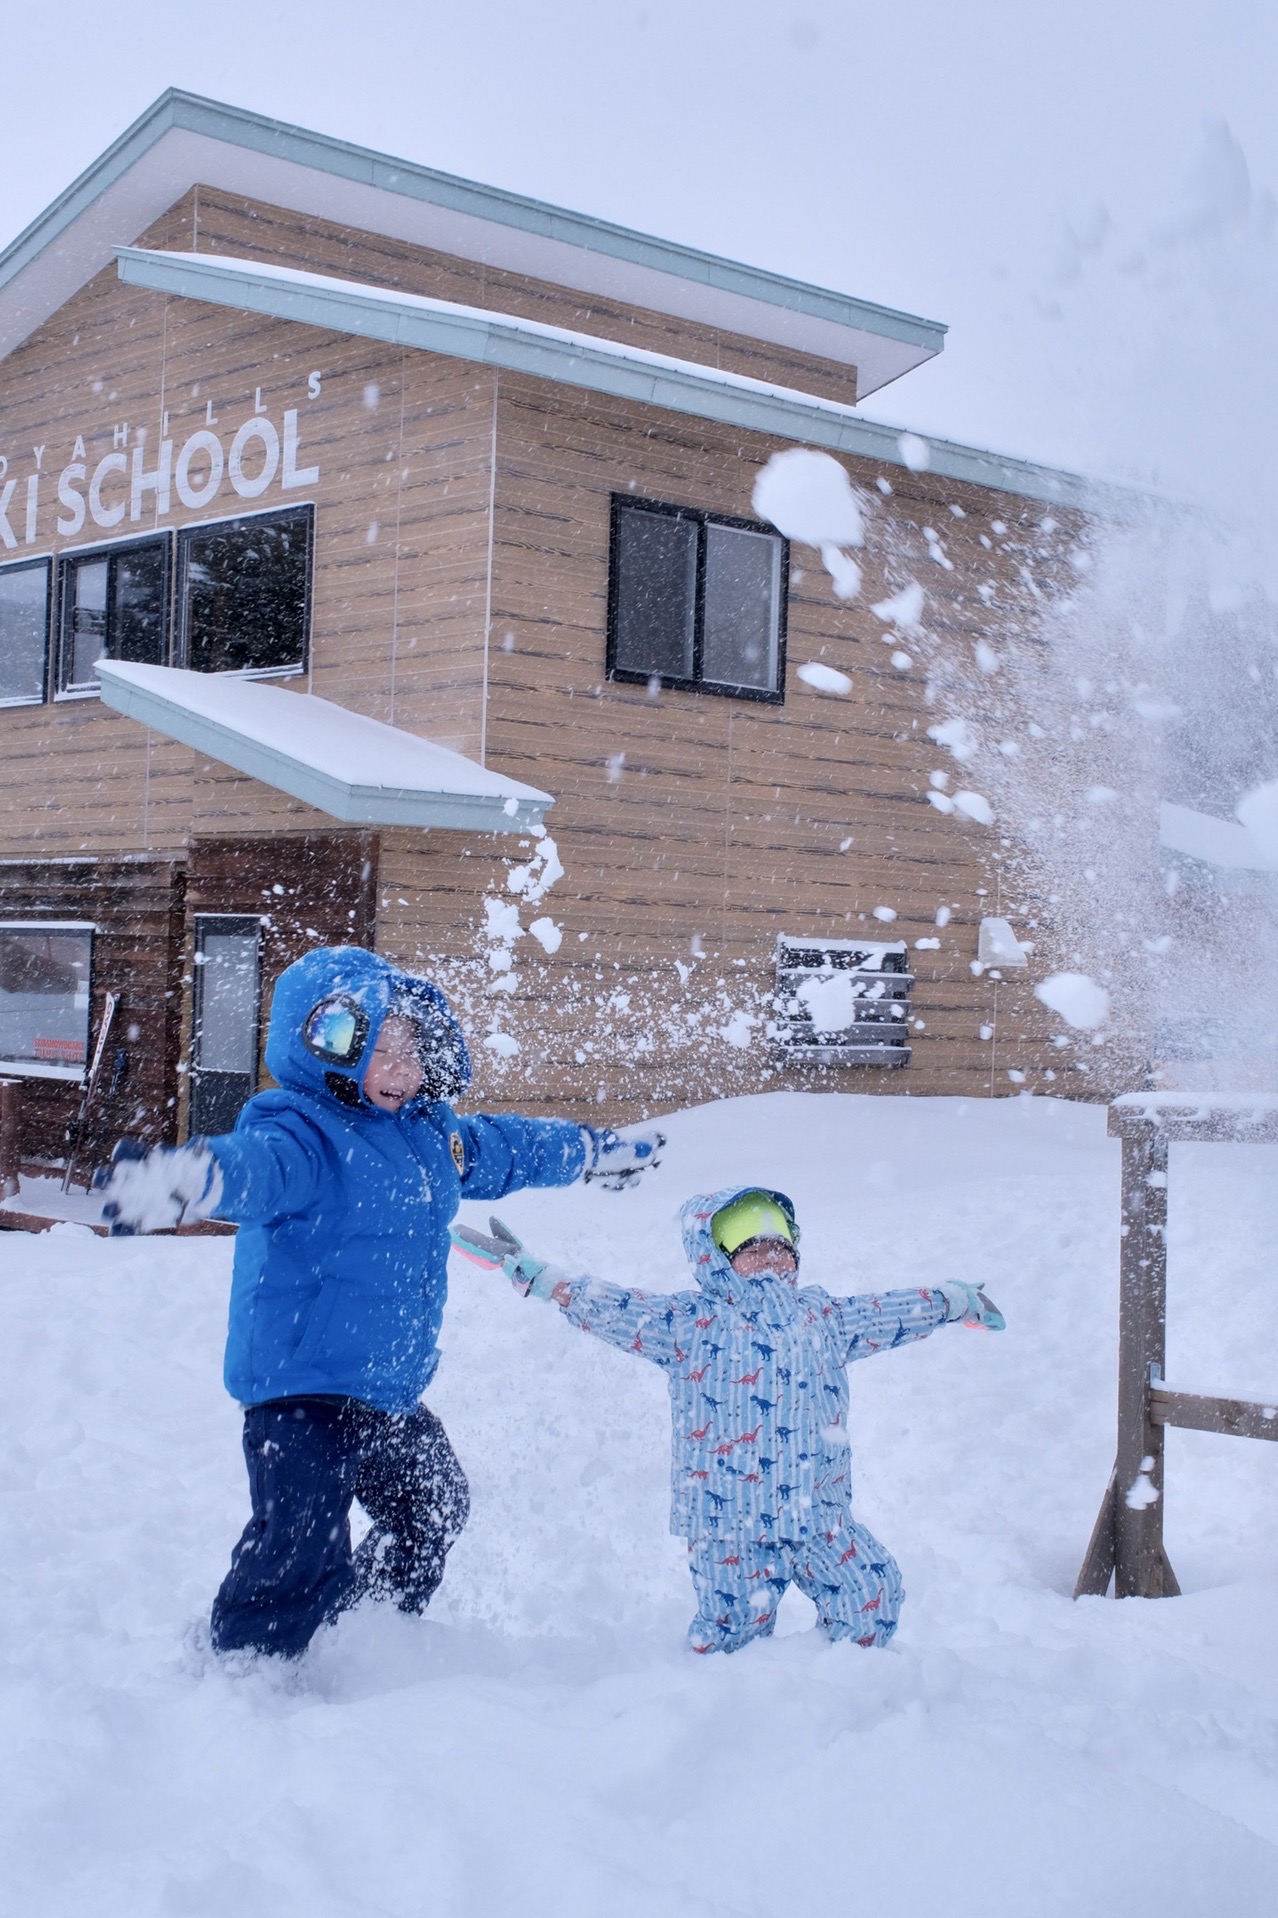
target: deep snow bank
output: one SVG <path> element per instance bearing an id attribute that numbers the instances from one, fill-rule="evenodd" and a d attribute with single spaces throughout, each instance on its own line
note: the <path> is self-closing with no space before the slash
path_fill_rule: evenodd
<path id="1" fill-rule="evenodd" d="M 1101 1913 L 1186 1918 L 1220 1907 L 1267 1909 L 1278 1859 L 1278 1665 L 1272 1626 L 1278 1582 L 1278 1458 L 1270 1446 L 1173 1433 L 1168 1538 L 1183 1601 L 1072 1604 L 1067 1596 L 1111 1461 L 1116 1300 L 1117 1156 L 1100 1111 L 1039 1100 L 989 1103 L 777 1094 L 678 1114 L 666 1167 L 645 1191 L 522 1195 L 501 1210 L 534 1244 L 564 1261 L 666 1288 L 685 1282 L 673 1215 L 687 1191 L 744 1177 L 783 1185 L 798 1201 L 807 1271 L 837 1290 L 953 1275 L 985 1281 L 1010 1320 L 1002 1339 L 956 1329 L 852 1371 L 859 1509 L 901 1559 L 909 1596 L 897 1644 L 884 1655 L 818 1645 L 806 1601 L 787 1599 L 778 1639 L 729 1660 L 696 1661 L 681 1649 L 692 1591 L 666 1520 L 666 1408 L 661 1376 L 570 1331 L 555 1314 L 468 1270 L 456 1274 L 435 1403 L 471 1471 L 476 1514 L 428 1620 L 363 1611 L 317 1644 L 300 1673 L 229 1676 L 188 1647 L 244 1516 L 237 1415 L 219 1386 L 229 1241 L 100 1242 L 76 1227 L 0 1239 L 0 1416 L 4 1429 L 1 1813 L 10 1908 L 36 1914 L 403 1914 L 758 1915 L 850 1898 L 897 1918 Z M 1276 1392 L 1273 1148 L 1175 1149 L 1170 1377 L 1198 1389 Z"/>

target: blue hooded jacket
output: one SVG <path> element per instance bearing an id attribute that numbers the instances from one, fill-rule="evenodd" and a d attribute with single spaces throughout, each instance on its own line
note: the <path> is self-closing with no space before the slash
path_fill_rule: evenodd
<path id="1" fill-rule="evenodd" d="M 569 1279 L 557 1293 L 566 1317 L 587 1332 L 659 1365 L 666 1374 L 673 1416 L 671 1531 L 691 1539 L 731 1536 L 769 1543 L 835 1534 L 851 1514 L 847 1364 L 929 1335 L 946 1319 L 946 1303 L 940 1292 L 911 1288 L 878 1294 L 832 1296 L 820 1287 L 799 1285 L 798 1276 L 738 1276 L 710 1234 L 713 1216 L 746 1192 L 767 1189 L 744 1186 L 692 1198 L 681 1209 L 683 1241 L 699 1289 L 667 1295 L 630 1290 L 587 1277 Z M 794 1221 L 794 1207 L 784 1193 L 768 1193 Z"/>
<path id="2" fill-rule="evenodd" d="M 391 1413 L 412 1410 L 434 1373 L 447 1281 L 448 1229 L 461 1197 L 495 1200 L 524 1185 L 569 1185 L 584 1169 L 584 1144 L 577 1124 L 509 1116 L 460 1116 L 444 1101 L 415 1098 L 391 1114 L 362 1097 L 362 1076 L 391 1006 L 413 1001 L 430 1020 L 445 1023 L 466 1079 L 470 1077 L 464 1042 L 442 995 L 427 980 L 398 971 L 377 955 L 358 947 L 315 950 L 282 973 L 274 991 L 265 1060 L 279 1087 L 250 1099 L 231 1133 L 208 1140 L 223 1174 L 217 1216 L 240 1223 L 235 1255 L 224 1377 L 229 1393 L 245 1404 L 306 1393 L 347 1395 Z M 303 1043 L 302 1028 L 319 1001 L 346 994 L 368 1017 L 365 1044 L 347 1067 L 324 1062 Z"/>

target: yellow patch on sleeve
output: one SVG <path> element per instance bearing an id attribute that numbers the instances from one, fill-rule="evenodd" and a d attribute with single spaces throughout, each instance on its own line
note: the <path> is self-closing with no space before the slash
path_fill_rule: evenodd
<path id="1" fill-rule="evenodd" d="M 466 1170 L 466 1158 L 463 1140 L 459 1132 L 453 1131 L 450 1135 L 449 1145 L 454 1164 L 460 1176 L 464 1177 Z"/>

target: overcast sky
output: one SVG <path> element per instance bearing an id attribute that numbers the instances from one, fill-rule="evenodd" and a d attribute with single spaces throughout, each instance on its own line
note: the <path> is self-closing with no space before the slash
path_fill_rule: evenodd
<path id="1" fill-rule="evenodd" d="M 122 1 L 5 10 L 0 90 L 7 160 L 0 174 L 0 236 L 5 244 L 170 84 L 949 323 L 944 356 L 876 397 L 866 411 L 917 428 L 1063 465 L 1115 469 L 1112 396 L 1166 292 L 1143 265 L 1145 241 L 1195 204 L 1186 179 L 1205 161 L 1217 195 L 1262 228 L 1270 214 L 1263 190 L 1278 182 L 1278 7 L 1270 0 L 902 0 L 893 7 L 840 0 L 344 0 L 225 0 L 213 7 Z"/>

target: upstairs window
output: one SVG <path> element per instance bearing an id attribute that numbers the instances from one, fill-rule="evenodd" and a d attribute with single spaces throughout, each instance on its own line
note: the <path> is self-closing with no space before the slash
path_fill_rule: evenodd
<path id="1" fill-rule="evenodd" d="M 905 943 L 805 940 L 783 935 L 778 938 L 772 1036 L 785 1063 L 903 1067 L 910 1062 L 911 977 Z"/>
<path id="2" fill-rule="evenodd" d="M 309 633 L 313 509 L 306 506 L 184 529 L 178 533 L 177 592 L 178 618 L 178 664 L 199 672 L 237 672 L 257 676 L 299 672 L 305 665 Z"/>
<path id="3" fill-rule="evenodd" d="M 0 569 L 0 706 L 15 706 L 42 702 L 45 696 L 52 567 L 48 558 Z"/>
<path id="4" fill-rule="evenodd" d="M 67 556 L 59 562 L 60 631 L 58 689 L 61 694 L 84 694 L 98 690 L 94 667 L 99 657 L 155 665 L 167 664 L 171 550 L 171 538 L 167 533 L 141 540 Z"/>
<path id="5" fill-rule="evenodd" d="M 783 700 L 787 543 L 780 535 L 756 523 L 621 495 L 613 495 L 607 670 L 611 678 L 775 702 Z"/>

